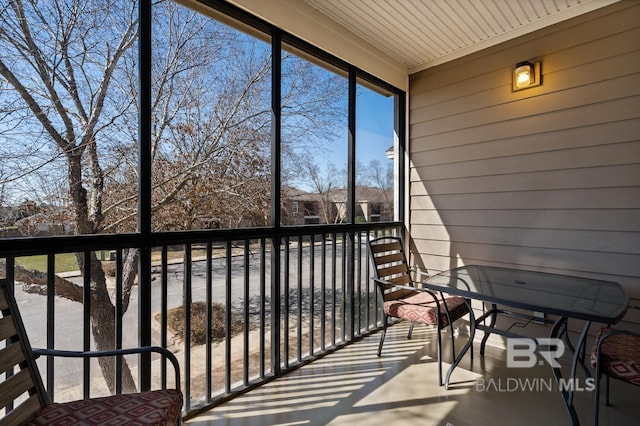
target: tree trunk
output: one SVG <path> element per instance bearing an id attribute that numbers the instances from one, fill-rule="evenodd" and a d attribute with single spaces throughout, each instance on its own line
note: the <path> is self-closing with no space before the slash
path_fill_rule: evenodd
<path id="1" fill-rule="evenodd" d="M 115 348 L 115 309 L 108 292 L 106 282 L 106 277 L 101 263 L 93 251 L 89 256 L 91 289 L 90 314 L 92 331 L 97 350 L 111 350 Z M 98 224 L 89 218 L 89 212 L 87 192 L 82 183 L 82 149 L 77 149 L 72 152 L 67 152 L 68 176 L 70 187 L 70 194 L 74 208 L 74 212 L 77 234 L 92 234 L 97 232 Z M 115 358 L 111 357 L 107 358 L 97 358 L 104 378 L 111 393 L 115 393 Z M 125 358 L 122 358 L 122 388 L 124 392 L 136 392 L 136 385 Z M 85 273 L 84 263 L 85 259 L 84 253 L 76 253 L 77 262 L 83 277 Z"/>
<path id="2" fill-rule="evenodd" d="M 91 323 L 92 331 L 97 350 L 109 350 L 114 349 L 115 335 L 115 312 L 107 293 L 106 298 L 102 295 L 98 295 L 92 300 L 91 315 Z M 111 394 L 115 394 L 116 388 L 116 357 L 100 357 L 98 360 L 102 374 L 109 389 Z M 124 393 L 131 393 L 137 391 L 136 384 L 127 362 L 126 358 L 122 357 L 122 389 Z"/>
<path id="3" fill-rule="evenodd" d="M 111 350 L 115 348 L 115 309 L 106 286 L 106 279 L 101 262 L 97 258 L 94 252 L 90 254 L 91 269 L 91 289 L 90 312 L 92 333 L 97 350 Z M 115 380 L 116 366 L 114 357 L 99 357 L 98 361 L 105 380 L 110 391 L 113 395 L 116 391 Z M 136 385 L 126 359 L 122 357 L 122 388 L 125 393 L 137 391 Z M 83 274 L 84 274 L 84 253 L 77 253 L 76 258 Z"/>

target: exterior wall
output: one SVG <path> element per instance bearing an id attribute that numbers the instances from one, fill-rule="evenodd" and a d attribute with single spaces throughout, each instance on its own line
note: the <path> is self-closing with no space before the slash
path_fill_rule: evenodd
<path id="1" fill-rule="evenodd" d="M 470 263 L 524 268 L 613 280 L 623 284 L 631 297 L 640 297 L 640 3 L 624 1 L 411 76 L 409 109 L 410 215 L 408 226 L 416 262 L 435 272 Z M 516 63 L 532 59 L 542 59 L 542 86 L 512 93 L 511 72 Z"/>

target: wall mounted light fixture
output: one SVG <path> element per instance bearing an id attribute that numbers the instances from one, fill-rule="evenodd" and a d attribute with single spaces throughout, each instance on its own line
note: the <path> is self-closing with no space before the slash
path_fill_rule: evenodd
<path id="1" fill-rule="evenodd" d="M 525 61 L 517 64 L 513 70 L 513 74 L 512 79 L 513 83 L 512 90 L 516 91 L 541 85 L 541 74 L 540 70 L 541 66 L 541 62 L 533 62 Z"/>

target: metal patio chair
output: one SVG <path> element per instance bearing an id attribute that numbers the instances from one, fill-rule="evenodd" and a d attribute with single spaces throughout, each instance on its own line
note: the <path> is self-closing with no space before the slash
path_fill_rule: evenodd
<path id="1" fill-rule="evenodd" d="M 388 325 L 388 318 L 391 317 L 411 321 L 407 338 L 411 339 L 414 323 L 437 326 L 437 349 L 438 375 L 439 385 L 442 386 L 442 343 L 441 332 L 442 328 L 449 326 L 451 337 L 452 360 L 455 356 L 455 349 L 453 327 L 453 322 L 469 313 L 469 307 L 463 298 L 456 296 L 437 295 L 430 291 L 418 288 L 412 277 L 412 273 L 428 277 L 424 271 L 413 271 L 409 268 L 402 239 L 398 237 L 380 237 L 369 241 L 369 251 L 374 268 L 374 279 L 382 302 L 383 322 L 383 327 L 378 348 L 378 356 L 381 356 L 382 349 Z"/>
<path id="2" fill-rule="evenodd" d="M 640 334 L 634 332 L 607 327 L 602 327 L 597 337 L 591 353 L 591 364 L 595 369 L 595 377 L 594 424 L 598 425 L 599 415 L 599 396 L 601 375 L 605 374 L 605 404 L 609 407 L 609 387 L 610 377 L 640 386 Z"/>
<path id="3" fill-rule="evenodd" d="M 103 424 L 116 425 L 171 425 L 180 424 L 183 396 L 179 388 L 180 380 L 179 367 L 176 357 L 166 349 L 158 347 L 147 347 L 107 351 L 83 352 L 48 350 L 31 348 L 11 287 L 0 279 L 0 341 L 4 343 L 0 351 L 0 426 L 9 425 L 50 425 L 54 424 L 75 425 Z M 51 402 L 45 389 L 36 362 L 36 356 L 91 357 L 124 355 L 151 352 L 160 353 L 170 361 L 175 369 L 176 389 L 167 389 L 94 398 L 64 403 L 55 403 Z"/>

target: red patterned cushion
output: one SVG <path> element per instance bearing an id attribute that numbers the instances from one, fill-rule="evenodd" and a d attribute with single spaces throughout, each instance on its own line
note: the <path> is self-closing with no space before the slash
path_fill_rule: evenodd
<path id="1" fill-rule="evenodd" d="M 153 425 L 162 426 L 175 425 L 180 417 L 183 398 L 181 393 L 177 390 L 159 390 L 148 392 L 110 396 L 70 402 L 49 404 L 39 412 L 38 416 L 27 425 L 69 426 L 74 425 L 110 426 L 121 425 L 135 426 L 140 425 Z"/>
<path id="2" fill-rule="evenodd" d="M 434 325 L 437 323 L 436 303 L 433 297 L 425 292 L 415 292 L 413 295 L 400 299 L 385 301 L 383 307 L 386 314 L 390 316 L 408 320 L 419 323 Z M 468 313 L 468 308 L 463 298 L 455 296 L 444 297 L 448 308 L 451 321 L 455 321 Z M 442 300 L 440 298 L 440 327 L 448 326 L 449 323 Z"/>
<path id="3" fill-rule="evenodd" d="M 621 333 L 608 337 L 602 345 L 601 352 L 601 371 L 606 374 L 636 384 L 640 385 L 640 336 Z M 594 368 L 596 364 L 596 346 L 602 335 L 616 330 L 608 327 L 603 327 L 598 335 L 591 354 L 591 363 Z"/>

